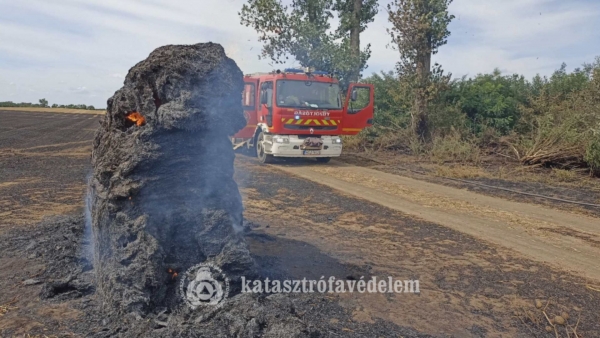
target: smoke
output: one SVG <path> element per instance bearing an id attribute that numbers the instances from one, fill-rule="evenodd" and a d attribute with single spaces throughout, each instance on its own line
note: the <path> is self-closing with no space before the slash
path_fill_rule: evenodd
<path id="1" fill-rule="evenodd" d="M 91 172 L 86 176 L 87 188 L 86 193 L 84 197 L 84 218 L 85 224 L 83 238 L 82 248 L 82 252 L 81 256 L 89 258 L 90 262 L 93 259 L 94 255 L 93 234 L 92 229 L 92 214 L 93 198 L 94 196 L 91 184 L 92 174 Z"/>

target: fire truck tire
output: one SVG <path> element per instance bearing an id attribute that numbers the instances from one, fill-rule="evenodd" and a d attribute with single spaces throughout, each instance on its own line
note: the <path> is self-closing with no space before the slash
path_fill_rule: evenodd
<path id="1" fill-rule="evenodd" d="M 272 163 L 274 160 L 274 156 L 269 154 L 266 154 L 264 150 L 263 142 L 264 138 L 264 134 L 262 131 L 257 138 L 257 141 L 255 142 L 256 154 L 259 161 L 259 162 L 267 164 L 268 163 Z"/>
<path id="2" fill-rule="evenodd" d="M 318 157 L 316 158 L 317 162 L 322 163 L 326 163 L 330 162 L 331 158 L 332 157 Z"/>

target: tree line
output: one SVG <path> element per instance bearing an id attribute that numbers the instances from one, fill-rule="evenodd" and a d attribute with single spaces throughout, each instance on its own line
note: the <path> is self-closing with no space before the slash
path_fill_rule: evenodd
<path id="1" fill-rule="evenodd" d="M 66 105 L 52 104 L 51 107 L 46 99 L 40 99 L 38 103 L 27 103 L 25 102 L 17 103 L 9 101 L 0 102 L 0 107 L 29 107 L 52 108 L 62 108 L 71 109 L 92 110 L 97 110 L 93 105 L 77 104 L 70 104 Z"/>
<path id="2" fill-rule="evenodd" d="M 349 141 L 360 148 L 389 149 L 404 149 L 416 154 L 433 153 L 449 160 L 477 161 L 480 152 L 492 151 L 515 159 L 526 165 L 556 166 L 563 168 L 589 167 L 594 172 L 600 172 L 600 58 L 567 73 L 565 64 L 548 77 L 539 75 L 529 80 L 518 74 L 505 75 L 498 70 L 468 78 L 455 79 L 438 64 L 432 64 L 432 57 L 446 44 L 451 33 L 448 28 L 454 17 L 448 10 L 453 0 L 393 0 L 385 6 L 390 26 L 385 33 L 389 36 L 390 45 L 398 52 L 398 60 L 393 70 L 365 77 L 361 76 L 371 55 L 369 43 L 361 49 L 360 35 L 374 19 L 379 7 L 377 0 L 295 0 L 288 6 L 278 0 L 248 0 L 239 13 L 242 24 L 255 29 L 263 46 L 260 57 L 282 64 L 292 57 L 304 67 L 313 67 L 336 74 L 343 86 L 355 80 L 375 84 L 375 125 Z M 332 27 L 335 18 L 339 18 L 339 26 Z"/>

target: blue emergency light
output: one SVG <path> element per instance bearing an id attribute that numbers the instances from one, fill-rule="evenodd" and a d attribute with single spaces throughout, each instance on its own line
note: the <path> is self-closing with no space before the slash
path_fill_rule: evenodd
<path id="1" fill-rule="evenodd" d="M 305 70 L 293 68 L 287 68 L 283 70 L 286 73 L 300 74 L 301 73 L 310 73 L 316 75 L 328 75 L 329 73 L 325 71 L 320 71 L 306 72 Z"/>
<path id="2" fill-rule="evenodd" d="M 285 71 L 283 72 L 290 73 L 303 73 L 304 71 L 300 69 L 288 68 L 283 70 Z"/>

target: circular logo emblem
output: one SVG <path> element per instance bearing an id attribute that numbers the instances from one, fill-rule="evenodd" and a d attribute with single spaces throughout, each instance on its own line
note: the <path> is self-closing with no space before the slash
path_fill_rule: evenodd
<path id="1" fill-rule="evenodd" d="M 193 309 L 203 306 L 221 306 L 229 293 L 229 280 L 220 268 L 210 263 L 201 263 L 192 267 L 186 271 L 181 279 L 180 288 L 180 293 L 186 303 Z"/>
<path id="2" fill-rule="evenodd" d="M 314 134 L 314 129 L 312 128 L 309 129 L 310 134 Z"/>

